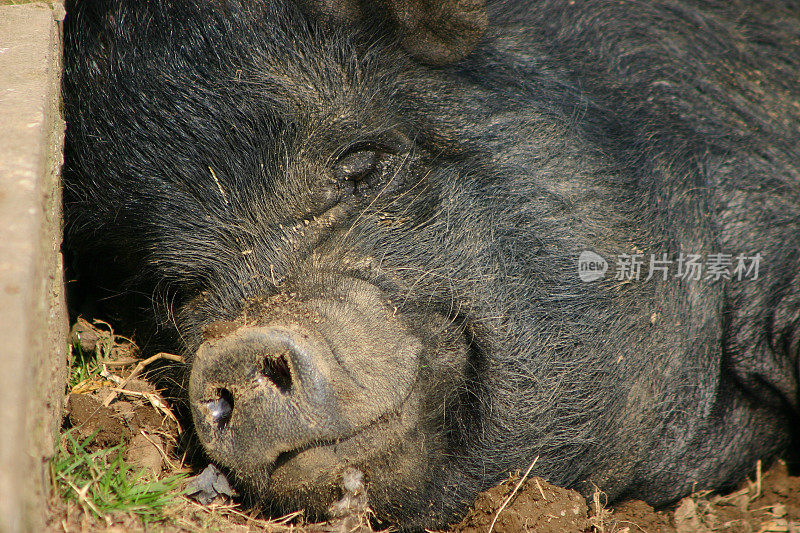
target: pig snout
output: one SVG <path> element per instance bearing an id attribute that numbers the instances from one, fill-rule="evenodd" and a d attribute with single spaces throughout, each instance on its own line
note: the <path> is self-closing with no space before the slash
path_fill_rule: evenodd
<path id="1" fill-rule="evenodd" d="M 377 442 L 374 434 L 414 407 L 412 389 L 416 380 L 421 341 L 409 331 L 377 288 L 361 282 L 348 280 L 328 293 L 292 300 L 279 296 L 263 301 L 263 306 L 248 310 L 236 322 L 212 323 L 204 328 L 205 340 L 196 351 L 191 367 L 189 390 L 192 414 L 200 441 L 216 464 L 237 470 L 273 472 L 280 467 L 292 467 L 292 479 L 303 479 L 325 469 L 338 469 L 339 459 L 333 458 L 336 453 L 345 454 L 344 462 L 355 460 Z M 318 460 L 323 454 L 331 460 Z"/>
<path id="2" fill-rule="evenodd" d="M 300 326 L 284 325 L 280 326 L 243 327 L 223 337 L 207 341 L 198 349 L 190 382 L 190 393 L 201 438 L 207 442 L 225 445 L 227 441 L 235 441 L 238 434 L 257 432 L 262 434 L 261 445 L 273 454 L 303 446 L 309 442 L 322 439 L 335 439 L 348 431 L 349 426 L 342 417 L 331 384 L 330 364 L 335 358 L 321 335 L 304 330 Z"/>

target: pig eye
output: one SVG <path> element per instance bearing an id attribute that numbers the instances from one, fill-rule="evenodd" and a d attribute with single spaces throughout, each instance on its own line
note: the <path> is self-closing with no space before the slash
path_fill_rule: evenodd
<path id="1" fill-rule="evenodd" d="M 334 174 L 337 179 L 353 182 L 362 182 L 377 171 L 381 160 L 382 153 L 376 148 L 362 147 L 350 150 L 338 159 L 334 167 Z"/>
<path id="2" fill-rule="evenodd" d="M 411 140 L 399 131 L 391 131 L 381 136 L 380 140 L 365 140 L 351 144 L 344 149 L 335 154 L 331 170 L 333 178 L 338 185 L 338 191 L 353 194 L 357 196 L 371 189 L 376 189 L 383 177 L 394 179 L 399 174 L 407 158 L 403 156 L 409 154 L 412 146 Z"/>

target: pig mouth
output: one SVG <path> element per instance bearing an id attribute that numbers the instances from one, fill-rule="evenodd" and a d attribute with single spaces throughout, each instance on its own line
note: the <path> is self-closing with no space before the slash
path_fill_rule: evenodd
<path id="1" fill-rule="evenodd" d="M 271 473 L 276 472 L 302 454 L 323 449 L 329 450 L 337 455 L 339 447 L 346 448 L 353 443 L 357 442 L 365 436 L 374 431 L 385 431 L 386 427 L 390 425 L 400 417 L 400 411 L 398 410 L 381 416 L 371 423 L 366 426 L 346 435 L 333 439 L 328 439 L 310 443 L 292 450 L 279 453 L 275 460 L 268 467 Z M 404 401 L 401 409 L 406 402 Z"/>
<path id="2" fill-rule="evenodd" d="M 271 478 L 288 471 L 299 463 L 303 463 L 303 459 L 315 454 L 323 454 L 339 463 L 354 466 L 356 462 L 360 467 L 368 469 L 369 456 L 382 452 L 387 443 L 378 437 L 382 435 L 395 435 L 400 436 L 413 428 L 403 428 L 403 413 L 413 410 L 415 387 L 412 387 L 394 409 L 379 416 L 365 425 L 335 438 L 321 439 L 278 454 L 273 461 L 266 463 L 264 467 Z M 320 468 L 309 469 L 303 477 L 316 477 L 326 465 L 319 464 Z"/>
<path id="3" fill-rule="evenodd" d="M 417 427 L 407 425 L 407 412 L 413 409 L 414 400 L 412 392 L 399 409 L 383 415 L 366 426 L 340 438 L 317 441 L 295 449 L 279 453 L 275 460 L 263 464 L 261 469 L 247 469 L 243 471 L 234 467 L 230 470 L 238 484 L 250 495 L 252 502 L 282 513 L 290 512 L 300 508 L 305 509 L 307 516 L 317 519 L 327 518 L 329 506 L 342 497 L 341 486 L 342 475 L 349 469 L 355 468 L 364 473 L 366 479 L 368 496 L 376 484 L 381 486 L 380 493 L 385 493 L 387 485 L 400 485 L 400 479 L 406 482 L 422 469 L 415 468 L 405 472 L 397 470 L 396 465 L 406 462 L 397 458 L 403 455 L 412 456 L 411 451 L 421 454 L 421 447 L 412 436 Z"/>
<path id="4" fill-rule="evenodd" d="M 315 454 L 327 453 L 346 463 L 353 461 L 358 461 L 354 452 L 356 448 L 361 452 L 370 452 L 362 446 L 364 438 L 375 432 L 383 432 L 393 423 L 390 419 L 399 417 L 398 412 L 383 416 L 366 427 L 340 438 L 316 442 L 288 451 L 279 453 L 275 461 L 269 465 L 270 477 L 277 476 L 291 468 L 297 462 L 302 462 L 305 457 Z M 308 472 L 313 476 L 315 472 Z"/>

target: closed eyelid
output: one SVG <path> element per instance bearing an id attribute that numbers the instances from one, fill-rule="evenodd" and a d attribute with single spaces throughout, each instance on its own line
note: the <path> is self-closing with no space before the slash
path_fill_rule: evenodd
<path id="1" fill-rule="evenodd" d="M 334 168 L 334 173 L 337 178 L 342 179 L 358 179 L 375 169 L 380 160 L 379 153 L 373 150 L 360 150 L 362 151 L 352 152 L 345 155 L 338 160 Z"/>

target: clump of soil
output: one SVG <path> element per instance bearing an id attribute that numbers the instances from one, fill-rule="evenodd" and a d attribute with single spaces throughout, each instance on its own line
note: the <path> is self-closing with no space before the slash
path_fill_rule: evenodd
<path id="1" fill-rule="evenodd" d="M 595 522 L 603 526 L 606 531 L 621 532 L 627 529 L 631 533 L 645 532 L 650 533 L 661 533 L 674 532 L 672 513 L 664 511 L 657 512 L 648 504 L 639 500 L 629 500 L 616 505 L 611 509 L 607 509 L 602 519 L 598 520 L 599 514 L 595 515 Z"/>
<path id="2" fill-rule="evenodd" d="M 464 519 L 449 530 L 454 533 L 495 533 L 532 531 L 542 533 L 706 533 L 722 531 L 736 533 L 800 533 L 800 477 L 790 476 L 785 463 L 779 461 L 762 476 L 759 463 L 755 481 L 746 481 L 737 491 L 724 495 L 702 492 L 687 497 L 671 508 L 657 511 L 643 501 L 625 501 L 607 507 L 603 493 L 597 492 L 589 503 L 578 492 L 553 485 L 541 478 L 513 475 L 506 481 L 480 494 Z M 79 320 L 73 328 L 73 340 L 86 353 L 95 354 L 102 370 L 82 374 L 80 381 L 72 383 L 67 405 L 66 422 L 82 439 L 92 437 L 97 448 L 126 443 L 126 461 L 139 470 L 146 470 L 153 479 L 162 479 L 176 473 L 201 474 L 184 463 L 184 451 L 179 445 L 181 428 L 167 401 L 142 372 L 148 365 L 160 359 L 175 362 L 181 358 L 169 354 L 148 358 L 143 365 L 137 347 L 129 340 L 116 336 L 107 324 Z M 178 533 L 213 530 L 244 532 L 256 531 L 306 533 L 337 532 L 372 532 L 368 502 L 369 488 L 360 472 L 354 471 L 343 479 L 342 498 L 331 507 L 333 519 L 325 523 L 306 523 L 301 511 L 277 520 L 264 519 L 257 510 L 241 508 L 223 493 L 217 496 L 210 505 L 203 505 L 177 494 L 178 503 L 158 525 L 157 530 Z M 74 502 L 53 500 L 49 531 L 134 531 L 143 529 L 142 524 L 124 513 L 98 517 Z"/>
<path id="3" fill-rule="evenodd" d="M 486 533 L 490 528 L 497 533 L 514 533 L 528 531 L 534 531 L 542 533 L 563 533 L 571 531 L 587 531 L 591 527 L 588 517 L 589 510 L 585 499 L 576 492 L 552 485 L 543 479 L 534 477 L 527 479 L 520 485 L 517 494 L 511 495 L 518 483 L 516 475 L 508 481 L 479 494 L 471 511 L 452 531 L 459 533 Z M 508 503 L 502 511 L 498 511 L 508 499 Z"/>

